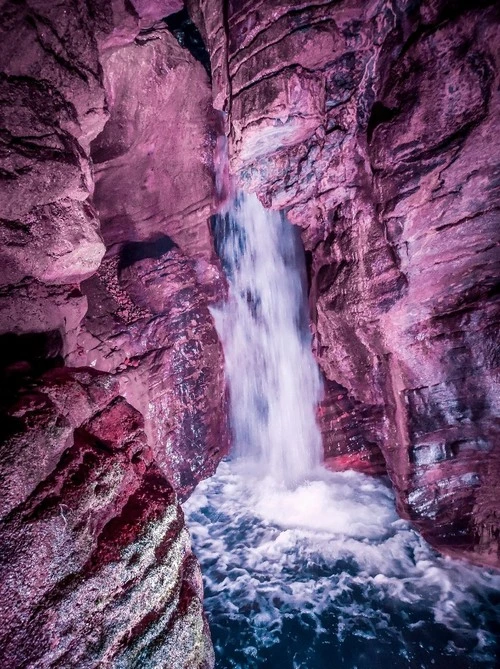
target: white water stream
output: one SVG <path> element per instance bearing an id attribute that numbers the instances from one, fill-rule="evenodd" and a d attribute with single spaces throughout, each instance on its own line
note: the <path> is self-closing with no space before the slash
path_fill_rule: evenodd
<path id="1" fill-rule="evenodd" d="M 320 381 L 317 366 L 312 354 L 306 307 L 304 256 L 298 232 L 279 213 L 266 210 L 256 196 L 240 193 L 225 214 L 223 236 L 219 251 L 230 283 L 229 301 L 217 310 L 213 310 L 216 326 L 223 344 L 231 402 L 231 416 L 234 440 L 234 455 L 249 459 L 248 466 L 272 477 L 277 483 L 292 486 L 307 478 L 320 464 L 321 437 L 315 419 L 315 412 L 320 393 Z"/>

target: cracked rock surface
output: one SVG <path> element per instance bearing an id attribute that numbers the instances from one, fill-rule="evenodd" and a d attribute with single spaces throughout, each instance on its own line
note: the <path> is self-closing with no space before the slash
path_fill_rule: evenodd
<path id="1" fill-rule="evenodd" d="M 210 156 L 213 131 L 208 74 L 169 33 L 163 19 L 183 6 L 176 0 L 98 3 L 76 0 L 3 2 L 0 20 L 0 263 L 0 509 L 2 520 L 0 535 L 0 665 L 7 667 L 212 667 L 214 662 L 209 630 L 203 614 L 201 577 L 178 500 L 213 470 L 228 446 L 222 354 L 208 306 L 225 290 L 212 251 L 207 220 L 212 184 Z M 178 126 L 181 113 L 190 119 L 183 134 Z"/>

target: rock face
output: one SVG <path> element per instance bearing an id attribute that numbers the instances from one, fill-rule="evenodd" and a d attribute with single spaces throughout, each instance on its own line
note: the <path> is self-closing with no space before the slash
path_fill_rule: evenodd
<path id="1" fill-rule="evenodd" d="M 72 365 L 88 365 L 119 377 L 122 394 L 144 415 L 146 430 L 159 467 L 182 496 L 186 496 L 200 479 L 211 474 L 229 446 L 222 351 L 208 307 L 210 302 L 223 294 L 223 281 L 212 243 L 208 221 L 212 204 L 213 182 L 212 149 L 218 123 L 211 106 L 210 83 L 205 68 L 180 46 L 164 25 L 139 35 L 132 43 L 103 51 L 102 60 L 110 117 L 102 133 L 91 144 L 96 183 L 94 198 L 108 252 L 97 273 L 81 286 L 90 306 L 66 360 Z"/>
<path id="2" fill-rule="evenodd" d="M 208 123 L 213 114 L 209 79 L 204 69 L 163 25 L 163 29 L 151 30 L 121 48 L 106 49 L 101 58 L 110 116 L 104 130 L 92 143 L 92 155 L 95 169 L 96 189 L 94 201 L 99 213 L 102 233 L 108 248 L 118 244 L 148 240 L 167 234 L 189 257 L 210 260 L 213 251 L 207 220 L 211 212 L 213 185 L 212 154 L 213 132 Z"/>
<path id="3" fill-rule="evenodd" d="M 110 372 L 119 380 L 122 395 L 144 415 L 148 436 L 157 464 L 182 497 L 186 496 L 201 478 L 211 475 L 228 448 L 228 433 L 222 352 L 207 305 L 207 297 L 197 280 L 193 264 L 167 237 L 151 243 L 132 243 L 124 246 L 119 257 L 113 256 L 105 259 L 96 275 L 81 285 L 89 303 L 89 308 L 80 328 L 75 350 L 67 358 L 71 364 L 90 365 L 97 369 Z M 156 253 L 158 257 L 142 256 L 146 252 Z"/>
<path id="4" fill-rule="evenodd" d="M 242 187 L 257 192 L 267 206 L 287 209 L 290 220 L 301 227 L 310 267 L 310 293 L 316 355 L 326 378 L 326 396 L 320 411 L 328 463 L 336 468 L 354 464 L 363 470 L 381 471 L 381 454 L 397 495 L 399 509 L 441 551 L 499 567 L 499 518 L 494 492 L 500 480 L 498 353 L 499 308 L 495 290 L 498 274 L 498 168 L 499 15 L 494 3 L 406 2 L 384 0 L 327 2 L 229 2 L 225 13 L 214 0 L 193 0 L 188 4 L 211 49 L 215 105 L 227 112 L 232 165 Z"/>
<path id="5" fill-rule="evenodd" d="M 200 577 L 177 499 L 211 473 L 229 446 L 222 353 L 209 308 L 226 291 L 208 227 L 213 191 L 213 147 L 223 125 L 229 134 L 232 166 L 242 187 L 256 191 L 268 206 L 287 209 L 290 219 L 301 227 L 308 260 L 315 352 L 325 376 L 325 397 L 319 409 L 327 466 L 390 474 L 401 510 L 438 549 L 485 564 L 499 566 L 499 519 L 495 493 L 500 477 L 498 382 L 498 197 L 499 19 L 495 3 L 385 0 L 297 1 L 188 0 L 187 4 L 211 54 L 211 76 L 182 43 L 191 26 L 185 17 L 163 20 L 184 5 L 180 0 L 59 0 L 3 1 L 0 22 L 0 183 L 0 511 L 1 665 L 8 667 L 212 667 L 213 653 L 202 610 Z"/>
<path id="6" fill-rule="evenodd" d="M 207 220 L 212 183 L 210 155 L 216 119 L 211 108 L 208 74 L 170 35 L 162 18 L 183 6 L 176 0 L 101 3 L 66 0 L 57 3 L 30 1 L 2 3 L 0 57 L 1 170 L 0 209 L 0 414 L 1 549 L 0 568 L 1 665 L 7 667 L 212 667 L 213 655 L 209 632 L 203 615 L 201 578 L 177 499 L 213 470 L 228 447 L 222 354 L 209 310 L 210 302 L 225 291 L 211 245 Z"/>
<path id="7" fill-rule="evenodd" d="M 202 611 L 202 583 L 198 565 L 190 549 L 190 540 L 174 490 L 158 468 L 144 432 L 142 416 L 119 395 L 119 384 L 109 375 L 92 371 L 61 368 L 49 371 L 27 388 L 20 388 L 3 421 L 3 442 L 0 463 L 2 481 L 1 502 L 2 532 L 0 536 L 1 666 L 82 667 L 154 666 L 159 667 L 212 667 L 213 655 Z"/>
<path id="8" fill-rule="evenodd" d="M 50 3 L 36 3 L 32 10 L 29 5 L 6 2 L 2 5 L 1 40 L 2 185 L 0 199 L 2 285 L 15 284 L 27 276 L 46 284 L 74 283 L 91 275 L 98 267 L 105 249 L 98 231 L 98 220 L 88 198 L 93 188 L 88 157 L 85 152 L 90 140 L 102 129 L 106 120 L 104 91 L 101 84 L 97 49 L 93 48 L 92 25 L 87 13 L 74 2 L 73 10 L 60 15 L 61 7 L 51 8 Z M 27 45 L 20 54 L 19 44 Z"/>

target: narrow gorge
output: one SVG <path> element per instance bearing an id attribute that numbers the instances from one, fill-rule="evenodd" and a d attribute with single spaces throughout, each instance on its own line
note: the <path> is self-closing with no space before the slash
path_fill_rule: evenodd
<path id="1" fill-rule="evenodd" d="M 498 291 L 500 258 L 500 10 L 488 0 L 316 0 L 4 0 L 0 2 L 0 337 L 2 341 L 0 368 L 0 666 L 10 669 L 207 669 L 216 668 L 339 669 L 405 668 L 496 669 L 500 647 L 500 360 Z"/>

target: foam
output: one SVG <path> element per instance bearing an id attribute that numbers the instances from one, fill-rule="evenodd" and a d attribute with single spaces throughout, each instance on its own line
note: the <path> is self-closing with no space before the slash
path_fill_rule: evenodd
<path id="1" fill-rule="evenodd" d="M 222 232 L 216 239 L 229 284 L 229 301 L 212 312 L 224 348 L 226 373 L 229 385 L 235 461 L 221 464 L 215 477 L 201 484 L 184 506 L 204 576 L 205 600 L 220 669 L 226 667 L 331 668 L 368 669 L 388 665 L 426 669 L 439 657 L 438 666 L 467 667 L 492 667 L 494 610 L 490 601 L 500 589 L 500 576 L 439 557 L 396 513 L 390 489 L 383 482 L 352 472 L 334 474 L 319 468 L 321 441 L 314 413 L 321 391 L 317 366 L 312 355 L 304 285 L 305 271 L 304 256 L 297 231 L 278 213 L 265 210 L 254 195 L 239 194 L 227 205 L 216 223 Z M 425 460 L 440 457 L 431 444 L 421 455 Z"/>
<path id="2" fill-rule="evenodd" d="M 494 640 L 486 622 L 493 614 L 487 598 L 500 591 L 500 576 L 437 555 L 416 532 L 397 516 L 390 490 L 384 483 L 353 472 L 339 473 L 318 472 L 318 478 L 303 484 L 293 491 L 261 479 L 246 478 L 241 473 L 242 464 L 221 463 L 216 477 L 202 483 L 184 506 L 196 553 L 201 561 L 207 595 L 206 608 L 217 640 L 217 626 L 237 625 L 243 645 L 247 640 L 250 655 L 259 667 L 266 648 L 280 647 L 284 627 L 292 621 L 301 626 L 321 644 L 334 636 L 340 649 L 357 637 L 359 643 L 382 636 L 390 638 L 402 657 L 406 646 L 402 638 L 412 630 L 436 628 L 441 636 L 446 636 L 440 626 L 445 627 L 450 636 L 445 645 L 451 655 L 467 652 L 479 666 L 486 666 L 491 657 Z M 218 651 L 223 655 L 229 652 L 226 642 Z"/>

